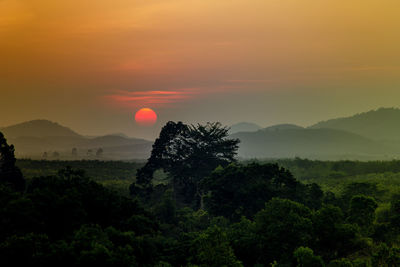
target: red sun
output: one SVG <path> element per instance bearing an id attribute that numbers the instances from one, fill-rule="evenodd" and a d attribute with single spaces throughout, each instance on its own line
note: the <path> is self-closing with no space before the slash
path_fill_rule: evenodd
<path id="1" fill-rule="evenodd" d="M 147 126 L 151 126 L 155 124 L 157 120 L 157 115 L 152 109 L 148 108 L 143 108 L 136 112 L 135 117 L 135 121 L 140 125 Z"/>

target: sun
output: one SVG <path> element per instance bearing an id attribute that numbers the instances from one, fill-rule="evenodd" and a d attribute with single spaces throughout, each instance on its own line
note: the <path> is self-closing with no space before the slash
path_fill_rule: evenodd
<path id="1" fill-rule="evenodd" d="M 143 108 L 139 110 L 138 110 L 135 115 L 135 120 L 137 124 L 144 126 L 151 126 L 155 124 L 157 120 L 157 115 L 152 109 L 148 108 Z"/>

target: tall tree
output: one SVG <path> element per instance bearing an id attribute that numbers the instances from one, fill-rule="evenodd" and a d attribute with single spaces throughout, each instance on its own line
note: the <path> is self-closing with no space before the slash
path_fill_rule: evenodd
<path id="1" fill-rule="evenodd" d="M 135 193 L 138 187 L 151 191 L 153 174 L 158 169 L 162 169 L 170 175 L 171 179 L 171 183 L 175 192 L 183 196 L 183 201 L 188 202 L 196 200 L 198 205 L 202 206 L 203 192 L 201 192 L 199 184 L 202 179 L 210 174 L 218 166 L 225 166 L 235 161 L 235 156 L 237 152 L 239 139 L 228 139 L 228 132 L 229 128 L 223 126 L 219 123 L 208 123 L 204 125 L 187 125 L 180 122 L 177 123 L 170 121 L 162 128 L 159 137 L 153 145 L 151 156 L 144 167 L 138 171 L 136 185 L 131 186 L 131 193 Z"/>
<path id="2" fill-rule="evenodd" d="M 9 185 L 13 188 L 18 191 L 23 191 L 25 187 L 25 180 L 19 168 L 15 166 L 16 159 L 14 153 L 14 145 L 8 145 L 4 136 L 0 131 L 0 181 Z"/>

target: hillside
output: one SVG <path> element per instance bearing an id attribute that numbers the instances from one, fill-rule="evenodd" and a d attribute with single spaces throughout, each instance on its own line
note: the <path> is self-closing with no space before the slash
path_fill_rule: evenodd
<path id="1" fill-rule="evenodd" d="M 47 137 L 51 136 L 53 137 L 57 136 L 68 137 L 80 137 L 80 135 L 72 130 L 66 127 L 62 126 L 57 123 L 46 120 L 35 120 L 26 122 L 6 127 L 0 129 L 7 138 L 14 138 L 26 136 L 33 137 Z"/>
<path id="2" fill-rule="evenodd" d="M 45 151 L 48 155 L 48 159 L 82 159 L 93 158 L 97 149 L 102 148 L 104 152 L 101 159 L 111 159 L 115 160 L 128 159 L 146 159 L 150 154 L 152 142 L 143 139 L 131 138 L 120 135 L 110 135 L 94 137 L 85 137 L 68 128 L 53 122 L 45 120 L 35 120 L 0 129 L 11 144 L 15 144 L 16 154 L 19 158 L 32 158 L 37 159 L 42 158 Z M 77 148 L 77 155 L 72 155 L 72 148 Z M 52 156 L 54 152 L 58 152 L 59 156 Z"/>
<path id="3" fill-rule="evenodd" d="M 278 131 L 282 130 L 299 129 L 304 129 L 303 127 L 292 124 L 279 124 L 277 125 L 270 126 L 268 127 L 263 129 L 263 131 Z"/>
<path id="4" fill-rule="evenodd" d="M 381 109 L 374 110 L 348 117 L 333 119 L 320 122 L 308 128 L 314 129 L 327 128 L 347 131 L 376 140 L 387 141 L 400 140 L 400 109 L 392 108 L 379 108 Z"/>
<path id="5" fill-rule="evenodd" d="M 270 131 L 244 132 L 231 135 L 231 137 L 241 139 L 239 151 L 239 156 L 243 158 L 285 158 L 300 157 L 313 158 L 336 159 L 345 158 L 380 157 L 386 155 L 391 155 L 395 153 L 394 150 L 370 139 L 351 133 L 339 130 L 331 129 L 281 129 L 283 130 Z"/>
<path id="6" fill-rule="evenodd" d="M 231 126 L 230 127 L 229 133 L 232 134 L 240 132 L 251 132 L 256 131 L 261 129 L 262 127 L 254 123 L 242 122 L 240 123 L 238 123 Z"/>
<path id="7" fill-rule="evenodd" d="M 239 156 L 243 158 L 276 158 L 297 157 L 331 159 L 384 159 L 393 158 L 399 155 L 400 147 L 400 109 L 388 108 L 382 108 L 348 117 L 329 120 L 318 123 L 310 127 L 305 128 L 292 124 L 278 124 L 263 129 L 256 124 L 244 122 L 232 125 L 230 132 L 232 137 L 241 139 Z M 96 152 L 100 147 L 105 152 L 100 156 L 104 159 L 122 160 L 131 159 L 146 159 L 150 154 L 152 146 L 152 141 L 128 137 L 122 134 L 117 134 L 91 137 L 83 136 L 68 128 L 53 122 L 44 120 L 37 120 L 6 127 L 1 129 L 10 143 L 15 145 L 17 157 L 41 159 L 46 151 L 48 159 L 91 159 L 96 157 Z M 72 155 L 72 148 L 77 148 L 77 155 Z M 58 152 L 59 156 L 55 156 L 54 152 Z"/>

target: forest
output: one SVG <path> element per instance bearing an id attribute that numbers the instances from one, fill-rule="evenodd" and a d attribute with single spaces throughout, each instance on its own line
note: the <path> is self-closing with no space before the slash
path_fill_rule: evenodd
<path id="1" fill-rule="evenodd" d="M 218 123 L 189 125 L 179 122 L 167 122 L 153 145 L 150 158 L 145 162 L 101 161 L 39 161 L 15 158 L 13 146 L 0 133 L 0 261 L 3 266 L 400 266 L 400 161 L 322 161 L 297 158 L 293 159 L 237 160 L 238 139 L 230 139 L 227 128 Z"/>

